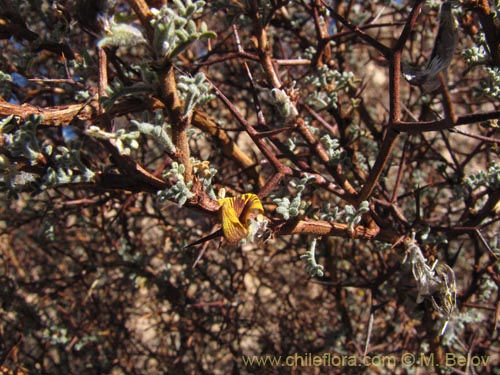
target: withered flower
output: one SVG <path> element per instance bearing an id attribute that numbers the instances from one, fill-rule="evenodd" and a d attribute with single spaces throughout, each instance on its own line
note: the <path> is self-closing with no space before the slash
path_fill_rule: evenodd
<path id="1" fill-rule="evenodd" d="M 241 240 L 254 235 L 256 235 L 250 231 L 251 224 L 253 220 L 261 219 L 258 215 L 262 216 L 264 210 L 261 202 L 257 195 L 251 193 L 247 193 L 240 196 L 220 199 L 218 201 L 221 206 L 220 212 L 224 237 L 229 243 L 235 243 Z"/>

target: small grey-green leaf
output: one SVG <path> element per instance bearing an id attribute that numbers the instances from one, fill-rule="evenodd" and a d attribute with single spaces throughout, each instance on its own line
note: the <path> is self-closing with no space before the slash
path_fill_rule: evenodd
<path id="1" fill-rule="evenodd" d="M 186 8 L 181 0 L 173 0 L 174 3 L 178 9 L 180 14 L 184 16 L 185 14 L 186 16 Z"/>

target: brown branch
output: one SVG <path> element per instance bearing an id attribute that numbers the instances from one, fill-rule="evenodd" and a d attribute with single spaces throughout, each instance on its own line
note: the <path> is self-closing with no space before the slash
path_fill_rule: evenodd
<path id="1" fill-rule="evenodd" d="M 400 120 L 401 115 L 400 94 L 401 70 L 401 52 L 396 50 L 389 60 L 389 81 L 390 79 L 389 88 L 390 101 L 389 122 L 389 126 L 395 122 Z"/>
<path id="2" fill-rule="evenodd" d="M 399 165 L 398 170 L 396 181 L 394 185 L 393 190 L 392 196 L 390 202 L 391 204 L 395 204 L 397 200 L 398 196 L 398 192 L 402 179 L 404 172 L 404 171 L 406 164 L 407 153 L 409 146 L 409 141 L 410 140 L 406 139 L 401 153 L 401 157 Z"/>
<path id="3" fill-rule="evenodd" d="M 344 18 L 323 1 L 323 4 L 328 8 L 335 18 L 354 32 L 385 56 L 389 60 L 390 96 L 390 114 L 387 133 L 386 134 L 380 151 L 374 166 L 362 190 L 358 196 L 357 201 L 360 202 L 368 199 L 376 185 L 388 161 L 394 147 L 398 132 L 391 128 L 394 123 L 400 120 L 401 114 L 400 101 L 401 51 L 415 23 L 419 11 L 424 1 L 419 0 L 414 5 L 399 39 L 394 49 L 390 49 L 367 34 Z"/>
<path id="4" fill-rule="evenodd" d="M 286 174 L 291 174 L 290 168 L 285 166 L 277 157 L 275 153 L 272 152 L 264 142 L 264 139 L 260 137 L 260 133 L 249 124 L 238 110 L 225 95 L 221 92 L 219 88 L 212 83 L 212 85 L 216 94 L 222 101 L 229 110 L 240 124 L 245 129 L 256 145 L 273 166 L 277 172 L 280 172 Z"/>
<path id="5" fill-rule="evenodd" d="M 395 144 L 396 138 L 397 140 L 398 133 L 391 128 L 389 128 L 384 139 L 380 150 L 375 163 L 371 172 L 363 188 L 357 197 L 357 201 L 360 202 L 367 200 L 370 196 L 374 189 L 389 159 Z"/>
<path id="6" fill-rule="evenodd" d="M 146 32 L 147 37 L 150 42 L 152 42 L 154 37 L 154 31 L 153 27 L 150 22 L 153 16 L 153 15 L 148 5 L 145 0 L 128 0 L 130 5 L 139 18 L 140 21 Z"/>
<path id="7" fill-rule="evenodd" d="M 383 23 L 375 23 L 364 25 L 357 26 L 361 30 L 366 30 L 376 28 L 399 26 L 404 25 L 404 23 L 402 22 L 387 22 Z M 355 36 L 357 34 L 351 31 L 342 31 L 337 33 L 330 35 L 324 39 L 327 41 L 333 41 L 339 39 L 343 37 Z"/>
<path id="8" fill-rule="evenodd" d="M 486 121 L 496 119 L 500 119 L 500 111 L 493 111 L 491 112 L 475 113 L 458 116 L 454 124 L 446 119 L 431 121 L 408 122 L 404 121 L 396 121 L 391 126 L 395 131 L 415 134 L 432 131 L 436 131 L 448 129 L 458 126 Z"/>
<path id="9" fill-rule="evenodd" d="M 258 197 L 262 199 L 269 195 L 274 188 L 278 185 L 285 175 L 285 174 L 280 172 L 276 172 L 275 174 L 268 179 L 264 185 L 260 190 L 257 195 L 258 195 Z"/>
<path id="10" fill-rule="evenodd" d="M 99 103 L 96 98 L 92 98 L 84 103 L 72 104 L 49 107 L 40 107 L 28 104 L 21 104 L 23 105 L 9 103 L 4 101 L 0 97 L 0 116 L 8 116 L 12 114 L 17 117 L 23 120 L 27 118 L 31 115 L 43 115 L 41 126 L 67 126 L 76 119 L 83 121 L 87 121 L 96 122 L 101 121 L 102 115 L 99 115 Z M 109 110 L 107 114 L 111 116 L 120 116 L 139 111 L 160 109 L 165 107 L 164 103 L 153 97 L 146 97 L 141 99 L 135 98 L 125 98 L 114 104 Z"/>
<path id="11" fill-rule="evenodd" d="M 106 89 L 108 85 L 107 62 L 107 56 L 106 51 L 102 48 L 98 47 L 98 61 L 99 79 L 98 83 L 99 107 L 100 113 L 104 113 L 104 109 L 102 103 L 102 99 L 107 96 Z"/>
<path id="12" fill-rule="evenodd" d="M 261 64 L 270 85 L 274 88 L 281 88 L 282 84 L 275 70 L 271 56 L 270 49 L 266 31 L 262 24 L 261 16 L 258 10 L 258 5 L 256 0 L 250 0 L 250 13 L 253 23 L 253 28 L 254 34 L 257 40 L 258 48 L 258 52 Z"/>
<path id="13" fill-rule="evenodd" d="M 485 121 L 496 119 L 500 119 L 500 111 L 491 111 L 493 112 L 474 113 L 463 115 L 458 117 L 456 123 L 456 125 L 462 125 L 475 123 Z"/>
<path id="14" fill-rule="evenodd" d="M 111 117 L 106 112 L 102 103 L 103 98 L 107 97 L 107 93 L 106 91 L 108 84 L 108 76 L 107 65 L 108 63 L 107 54 L 105 50 L 99 47 L 98 48 L 98 70 L 99 74 L 98 79 L 98 88 L 99 108 L 99 112 L 101 116 L 101 123 L 102 127 L 108 131 L 112 130 L 112 124 Z"/>
<path id="15" fill-rule="evenodd" d="M 336 19 L 373 47 L 379 51 L 383 55 L 387 58 L 389 58 L 393 51 L 388 47 L 384 45 L 366 33 L 359 27 L 353 24 L 342 16 L 336 12 L 336 10 L 328 5 L 325 1 L 321 0 L 324 6 L 331 12 L 335 19 Z"/>
<path id="16" fill-rule="evenodd" d="M 399 121 L 401 115 L 400 108 L 400 74 L 401 51 L 396 51 L 389 57 L 390 99 L 390 109 L 388 129 L 386 133 L 380 150 L 372 170 L 356 201 L 361 202 L 367 200 L 372 193 L 389 159 L 395 144 L 398 134 L 398 132 L 393 129 L 392 124 L 395 122 Z"/>
<path id="17" fill-rule="evenodd" d="M 31 115 L 41 115 L 43 118 L 41 125 L 50 126 L 65 126 L 70 124 L 75 118 L 88 119 L 95 117 L 98 110 L 98 103 L 96 99 L 82 104 L 73 104 L 50 107 L 45 108 L 26 104 L 19 105 L 17 104 L 13 104 L 0 100 L 0 116 L 6 116 L 13 115 L 25 120 Z"/>
<path id="18" fill-rule="evenodd" d="M 144 189 L 153 191 L 164 190 L 169 186 L 163 180 L 150 173 L 128 155 L 122 155 L 114 145 L 109 140 L 101 140 L 101 142 L 113 158 L 121 172 L 138 182 L 143 184 Z"/>
<path id="19" fill-rule="evenodd" d="M 222 56 L 216 58 L 212 58 L 206 61 L 200 62 L 193 62 L 187 65 L 190 66 L 196 67 L 210 65 L 236 59 L 242 58 L 260 63 L 260 59 L 258 55 L 245 51 L 228 52 Z M 272 63 L 281 66 L 295 66 L 310 65 L 312 60 L 301 58 L 303 59 L 276 59 L 272 58 Z"/>
<path id="20" fill-rule="evenodd" d="M 190 153 L 187 134 L 187 129 L 191 120 L 189 116 L 183 116 L 182 104 L 177 89 L 177 85 L 175 80 L 174 67 L 171 62 L 167 61 L 158 66 L 158 71 L 160 78 L 160 82 L 161 100 L 164 102 L 172 128 L 172 140 L 176 148 L 179 161 L 185 168 L 184 178 L 186 182 L 191 182 L 193 178 L 192 166 L 190 160 Z M 128 0 L 131 6 L 140 19 L 142 25 L 146 31 L 149 43 L 152 44 L 154 36 L 154 30 L 150 22 L 153 15 L 147 3 L 143 0 Z"/>
<path id="21" fill-rule="evenodd" d="M 455 128 L 451 128 L 450 131 L 467 137 L 483 141 L 489 143 L 500 143 L 500 138 L 491 137 L 468 133 Z"/>
<path id="22" fill-rule="evenodd" d="M 174 68 L 173 64 L 168 64 L 159 71 L 162 100 L 164 103 L 167 110 L 172 129 L 172 141 L 176 148 L 178 158 L 180 163 L 184 165 L 185 169 L 184 178 L 186 182 L 191 182 L 193 178 L 193 174 L 190 158 L 190 151 L 188 142 L 187 131 L 190 121 L 190 116 L 183 116 L 183 106 L 179 96 L 175 79 Z"/>
<path id="23" fill-rule="evenodd" d="M 490 216 L 495 215 L 494 209 L 500 200 L 500 189 L 489 192 L 488 198 L 486 202 L 483 206 L 476 214 L 470 215 L 468 220 L 466 220 L 463 224 L 464 227 L 475 227 L 479 225 L 483 220 Z"/>
<path id="24" fill-rule="evenodd" d="M 457 119 L 454 109 L 453 104 L 450 93 L 447 86 L 444 76 L 442 72 L 439 72 L 438 78 L 440 81 L 441 89 L 441 93 L 443 97 L 443 107 L 445 115 L 445 119 L 449 122 L 451 126 L 455 126 Z"/>
<path id="25" fill-rule="evenodd" d="M 298 234 L 299 235 L 331 236 L 354 239 L 369 240 L 377 240 L 389 243 L 394 243 L 402 236 L 391 229 L 369 228 L 361 226 L 354 227 L 354 231 L 348 231 L 348 224 L 318 220 L 296 219 L 291 219 L 284 221 L 276 221 L 271 223 L 270 227 L 273 231 L 273 236 L 281 236 Z M 219 230 L 188 245 L 186 248 L 191 247 L 222 236 L 222 230 Z"/>
<path id="26" fill-rule="evenodd" d="M 320 66 L 324 63 L 328 63 L 332 57 L 332 53 L 330 45 L 328 38 L 328 33 L 327 28 L 324 22 L 321 22 L 319 12 L 319 8 L 321 4 L 321 0 L 315 0 L 311 5 L 313 18 L 314 20 L 315 30 L 318 42 L 316 50 L 317 50 L 312 62 L 312 66 Z"/>
<path id="27" fill-rule="evenodd" d="M 329 162 L 330 162 L 329 157 L 325 149 L 321 143 L 314 136 L 307 127 L 305 123 L 302 118 L 298 118 L 296 123 L 297 125 L 297 129 L 308 144 L 311 148 L 314 153 L 321 161 L 323 165 L 328 166 Z M 357 194 L 357 192 L 344 175 L 340 174 L 336 168 L 337 167 L 326 167 L 329 172 L 336 181 L 348 194 L 353 196 Z"/>
<path id="28" fill-rule="evenodd" d="M 260 176 L 257 170 L 255 161 L 242 151 L 238 146 L 228 135 L 225 130 L 217 125 L 214 120 L 209 117 L 205 112 L 199 110 L 195 110 L 192 121 L 192 125 L 209 134 L 214 138 L 216 144 L 220 145 L 221 150 L 227 157 L 236 161 L 243 168 L 249 170 L 250 177 L 254 178 L 258 182 L 259 186 L 263 186 L 264 182 L 262 176 Z"/>
<path id="29" fill-rule="evenodd" d="M 407 39 L 409 38 L 410 32 L 414 26 L 419 11 L 423 3 L 423 0 L 418 0 L 413 7 L 398 41 L 395 47 L 391 49 L 382 44 L 345 19 L 323 1 L 323 3 L 338 20 L 375 48 L 389 60 L 390 96 L 390 110 L 388 128 L 380 151 L 374 166 L 358 197 L 357 201 L 360 202 L 368 199 L 376 185 L 389 159 L 395 144 L 398 133 L 391 127 L 394 123 L 399 121 L 401 116 L 400 100 L 401 52 Z"/>
<path id="30" fill-rule="evenodd" d="M 285 165 L 279 160 L 277 156 L 268 146 L 265 142 L 265 140 L 257 130 L 253 128 L 229 99 L 211 82 L 215 93 L 221 100 L 240 124 L 244 128 L 255 144 L 274 168 L 276 173 L 268 181 L 262 189 L 258 196 L 262 197 L 268 194 L 281 180 L 283 176 L 292 174 L 291 168 Z"/>
<path id="31" fill-rule="evenodd" d="M 287 220 L 287 221 L 275 223 L 273 226 L 275 235 L 290 235 L 294 234 L 307 235 L 307 234 L 319 236 L 334 236 L 348 238 L 354 238 L 368 240 L 372 240 L 376 239 L 384 242 L 393 243 L 397 241 L 401 235 L 389 229 L 380 230 L 379 228 L 368 228 L 361 226 L 354 227 L 354 232 L 348 232 L 348 224 L 315 220 Z"/>
<path id="32" fill-rule="evenodd" d="M 93 188 L 109 190 L 121 190 L 135 192 L 135 193 L 142 192 L 155 193 L 159 190 L 167 189 L 168 185 L 163 181 L 159 181 L 154 178 L 153 177 L 149 183 L 143 183 L 146 181 L 139 181 L 133 178 L 129 175 L 106 173 L 98 173 L 95 177 L 96 182 L 91 184 L 91 182 L 82 184 L 82 186 L 88 186 Z"/>
<path id="33" fill-rule="evenodd" d="M 400 51 L 403 49 L 406 42 L 410 36 L 412 30 L 416 22 L 416 20 L 425 1 L 423 0 L 417 0 L 414 5 L 406 22 L 403 30 L 393 50 L 396 51 Z"/>
<path id="34" fill-rule="evenodd" d="M 34 114 L 43 116 L 40 126 L 66 126 L 72 123 L 76 119 L 83 121 L 100 122 L 103 115 L 98 115 L 98 101 L 94 99 L 87 103 L 43 108 L 27 104 L 19 105 L 0 101 L 0 116 L 7 116 L 11 114 L 15 115 L 23 120 Z M 196 110 L 192 120 L 192 124 L 212 136 L 221 145 L 221 149 L 224 154 L 238 162 L 245 169 L 250 169 L 251 175 L 257 181 L 262 179 L 255 170 L 255 162 L 242 151 L 232 140 L 222 128 L 218 127 L 212 119 L 204 111 Z M 143 99 L 127 98 L 114 104 L 106 114 L 109 116 L 120 116 L 145 110 L 155 110 L 165 108 L 165 104 L 158 100 L 152 97 L 147 97 Z M 263 186 L 263 181 L 260 181 L 259 185 Z"/>

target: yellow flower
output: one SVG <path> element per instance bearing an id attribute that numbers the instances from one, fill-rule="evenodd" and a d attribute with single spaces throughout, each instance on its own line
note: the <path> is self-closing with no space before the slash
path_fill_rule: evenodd
<path id="1" fill-rule="evenodd" d="M 218 201 L 221 206 L 220 211 L 221 215 L 222 227 L 224 237 L 228 242 L 233 243 L 237 242 L 251 235 L 249 228 L 252 220 L 263 214 L 264 210 L 261 202 L 257 195 L 249 193 L 247 193 L 240 196 L 220 199 Z"/>

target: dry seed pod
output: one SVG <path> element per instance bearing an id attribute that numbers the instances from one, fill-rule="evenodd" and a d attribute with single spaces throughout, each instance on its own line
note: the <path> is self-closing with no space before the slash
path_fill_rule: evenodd
<path id="1" fill-rule="evenodd" d="M 438 78 L 438 74 L 446 69 L 450 65 L 458 39 L 458 26 L 452 12 L 452 6 L 450 2 L 446 1 L 441 5 L 440 12 L 439 27 L 433 50 L 429 61 L 426 67 L 422 70 L 418 70 L 411 66 L 404 64 L 402 65 L 403 75 L 411 85 L 415 85 L 422 86 L 424 92 L 431 92 L 439 88 L 440 83 Z"/>
<path id="2" fill-rule="evenodd" d="M 456 281 L 455 274 L 452 268 L 445 263 L 439 262 L 435 269 L 435 273 L 439 281 L 437 293 L 439 298 L 438 301 L 432 296 L 432 302 L 435 309 L 449 319 L 452 315 L 456 306 Z"/>

